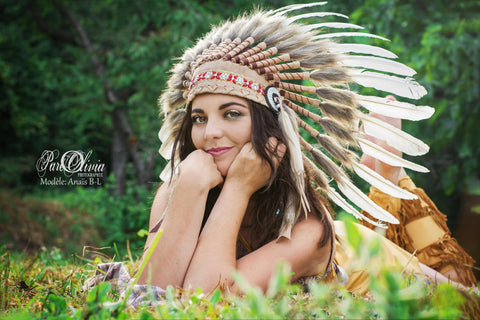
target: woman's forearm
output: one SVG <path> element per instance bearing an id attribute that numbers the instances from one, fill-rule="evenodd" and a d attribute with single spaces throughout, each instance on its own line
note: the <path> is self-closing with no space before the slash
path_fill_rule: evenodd
<path id="1" fill-rule="evenodd" d="M 166 210 L 165 217 L 161 226 L 162 234 L 143 272 L 139 277 L 139 284 L 148 283 L 164 288 L 168 285 L 181 287 L 189 264 L 196 246 L 204 212 L 208 191 L 199 188 L 194 183 L 181 181 L 178 181 L 174 190 L 167 208 L 165 204 Z"/>
<path id="2" fill-rule="evenodd" d="M 230 282 L 231 273 L 236 267 L 236 243 L 239 231 L 248 203 L 250 196 L 244 192 L 245 191 L 235 185 L 226 183 L 223 187 L 219 197 L 199 238 L 197 246 L 185 278 L 184 287 L 202 287 L 206 293 L 214 288 L 219 283 Z"/>

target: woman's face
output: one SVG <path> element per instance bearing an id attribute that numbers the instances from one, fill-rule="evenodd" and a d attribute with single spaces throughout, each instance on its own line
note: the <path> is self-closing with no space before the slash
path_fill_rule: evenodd
<path id="1" fill-rule="evenodd" d="M 227 175 L 228 170 L 243 146 L 251 140 L 251 117 L 249 104 L 247 100 L 239 97 L 222 94 L 203 94 L 194 98 L 192 102 L 192 110 L 191 114 L 192 126 L 191 135 L 193 143 L 196 149 L 201 149 L 212 155 L 219 171 L 223 177 Z"/>

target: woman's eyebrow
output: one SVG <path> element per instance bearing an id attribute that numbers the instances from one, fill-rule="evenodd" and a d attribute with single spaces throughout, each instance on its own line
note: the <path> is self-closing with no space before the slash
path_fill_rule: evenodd
<path id="1" fill-rule="evenodd" d="M 245 105 L 238 102 L 230 102 L 228 103 L 223 104 L 219 107 L 219 111 L 220 110 L 224 109 L 232 105 L 237 105 L 248 109 L 248 106 L 245 106 Z"/>
<path id="2" fill-rule="evenodd" d="M 202 114 L 205 113 L 203 109 L 197 108 L 193 109 L 192 109 L 191 113 L 198 113 Z"/>

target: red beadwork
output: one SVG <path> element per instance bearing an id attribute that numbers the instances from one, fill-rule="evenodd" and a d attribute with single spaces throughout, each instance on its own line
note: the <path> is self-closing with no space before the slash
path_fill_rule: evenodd
<path id="1" fill-rule="evenodd" d="M 261 85 L 247 79 L 234 74 L 229 73 L 225 73 L 214 71 L 208 71 L 198 75 L 192 79 L 189 88 L 190 91 L 196 83 L 202 80 L 207 80 L 214 79 L 224 81 L 231 82 L 235 84 L 240 85 L 243 87 L 247 87 L 252 90 L 265 96 L 265 90 Z M 228 79 L 221 79 L 223 74 L 228 75 Z M 252 87 L 255 84 L 259 88 L 256 90 L 252 88 Z M 206 78 L 207 73 L 211 73 L 211 77 Z"/>

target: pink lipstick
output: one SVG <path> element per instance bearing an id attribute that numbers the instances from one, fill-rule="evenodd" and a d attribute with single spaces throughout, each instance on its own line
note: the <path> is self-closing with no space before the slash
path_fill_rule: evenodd
<path id="1" fill-rule="evenodd" d="M 216 148 L 211 148 L 207 150 L 207 154 L 208 153 L 215 157 L 215 156 L 219 156 L 227 152 L 232 148 L 230 147 L 218 147 Z"/>

